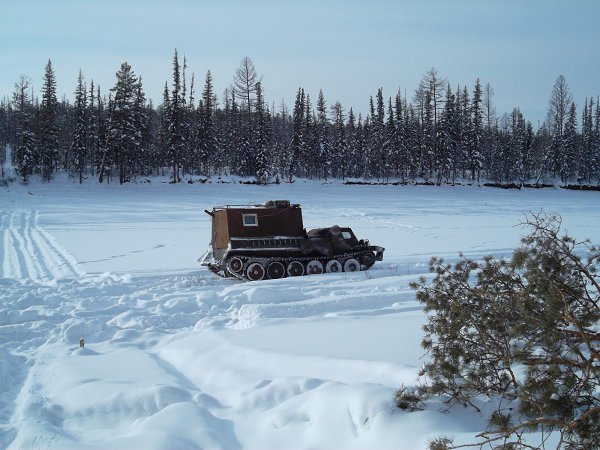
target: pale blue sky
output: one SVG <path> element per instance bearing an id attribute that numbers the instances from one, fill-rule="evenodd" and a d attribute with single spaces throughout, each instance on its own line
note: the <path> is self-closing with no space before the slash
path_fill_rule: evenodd
<path id="1" fill-rule="evenodd" d="M 80 67 L 87 81 L 93 79 L 105 91 L 114 85 L 116 71 L 122 61 L 128 61 L 136 73 L 142 75 L 146 95 L 158 103 L 166 79 L 170 81 L 172 56 L 175 48 L 186 54 L 190 73 L 195 71 L 197 92 L 201 90 L 207 69 L 212 71 L 216 90 L 220 94 L 230 84 L 235 70 L 244 56 L 249 56 L 262 76 L 267 99 L 277 105 L 284 99 L 291 108 L 297 87 L 302 86 L 315 99 L 321 87 L 329 105 L 339 100 L 347 111 L 351 105 L 356 111 L 367 112 L 369 96 L 382 86 L 386 97 L 406 89 L 411 96 L 423 74 L 433 66 L 455 86 L 467 84 L 471 90 L 477 76 L 494 87 L 498 112 L 505 112 L 517 105 L 535 123 L 544 118 L 549 96 L 556 77 L 563 73 L 580 108 L 585 96 L 600 95 L 600 0 L 518 0 L 326 1 L 224 0 L 220 1 L 92 0 L 14 1 L 0 0 L 0 97 L 11 95 L 20 73 L 30 76 L 36 93 L 41 89 L 45 61 L 50 58 L 56 71 L 59 93 L 72 97 Z"/>

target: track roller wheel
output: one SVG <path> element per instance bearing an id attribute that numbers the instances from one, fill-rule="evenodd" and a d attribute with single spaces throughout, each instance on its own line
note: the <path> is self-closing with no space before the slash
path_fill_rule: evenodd
<path id="1" fill-rule="evenodd" d="M 292 277 L 305 275 L 304 274 L 304 267 L 302 263 L 298 261 L 293 261 L 288 264 L 287 270 L 288 274 L 288 275 Z"/>
<path id="2" fill-rule="evenodd" d="M 233 273 L 239 273 L 242 271 L 243 267 L 243 261 L 238 257 L 234 256 L 227 261 L 227 268 Z"/>
<path id="3" fill-rule="evenodd" d="M 357 259 L 351 258 L 347 260 L 346 260 L 343 267 L 345 273 L 346 272 L 350 272 L 359 271 L 360 269 L 360 264 Z"/>
<path id="4" fill-rule="evenodd" d="M 366 252 L 362 254 L 361 253 L 360 259 L 361 263 L 368 268 L 372 266 L 373 265 L 375 261 L 375 257 L 372 252 Z"/>
<path id="5" fill-rule="evenodd" d="M 267 274 L 270 279 L 279 279 L 284 277 L 285 275 L 285 268 L 284 266 L 281 262 L 275 261 L 269 264 L 267 268 Z"/>
<path id="6" fill-rule="evenodd" d="M 307 273 L 310 274 L 319 274 L 323 273 L 324 270 L 323 265 L 320 261 L 316 260 L 311 260 L 307 265 Z"/>
<path id="7" fill-rule="evenodd" d="M 343 268 L 341 263 L 338 260 L 334 259 L 327 262 L 325 269 L 327 273 L 335 273 L 342 272 Z"/>
<path id="8" fill-rule="evenodd" d="M 263 279 L 265 275 L 265 270 L 261 263 L 255 262 L 249 265 L 246 272 L 246 275 L 249 280 L 254 281 L 262 280 Z"/>

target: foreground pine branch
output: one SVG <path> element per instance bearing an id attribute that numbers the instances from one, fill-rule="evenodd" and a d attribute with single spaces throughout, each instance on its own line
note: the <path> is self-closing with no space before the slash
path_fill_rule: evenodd
<path id="1" fill-rule="evenodd" d="M 530 230 L 510 260 L 487 257 L 480 263 L 461 256 L 461 260 L 453 266 L 433 257 L 429 269 L 436 275 L 429 284 L 424 278 L 412 284 L 429 317 L 422 343 L 430 358 L 423 369 L 423 383 L 418 389 L 418 398 L 411 392 L 410 404 L 414 405 L 434 396 L 441 396 L 450 409 L 456 404 L 471 406 L 480 412 L 482 403 L 491 402 L 498 405 L 488 418 L 488 430 L 478 435 L 481 440 L 471 446 L 502 449 L 544 448 L 549 435 L 559 433 L 558 448 L 600 448 L 600 335 L 598 331 L 600 316 L 600 286 L 598 275 L 600 252 L 588 241 L 579 241 L 561 232 L 560 217 L 538 214 L 527 218 L 522 225 Z M 447 437 L 431 441 L 431 449 L 458 448 Z M 531 431 L 541 432 L 542 442 L 533 448 L 525 437 Z M 400 391 L 396 395 L 397 404 L 407 404 Z"/>

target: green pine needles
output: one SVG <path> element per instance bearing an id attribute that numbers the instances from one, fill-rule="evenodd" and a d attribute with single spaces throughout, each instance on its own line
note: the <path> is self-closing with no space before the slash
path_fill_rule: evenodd
<path id="1" fill-rule="evenodd" d="M 440 396 L 449 409 L 457 404 L 467 405 L 487 415 L 489 428 L 478 436 L 481 441 L 472 445 L 500 448 L 543 448 L 549 436 L 558 433 L 558 448 L 600 448 L 600 281 L 598 277 L 600 251 L 588 241 L 579 241 L 561 232 L 561 217 L 541 213 L 527 218 L 522 225 L 531 230 L 509 260 L 487 257 L 480 261 L 474 261 L 462 256 L 454 266 L 434 257 L 429 268 L 435 275 L 430 284 L 424 277 L 412 285 L 428 316 L 423 343 L 429 357 L 422 373 L 422 383 L 416 391 L 403 388 L 396 393 L 396 403 L 412 410 L 434 396 Z M 524 438 L 531 431 L 538 432 L 543 441 L 534 446 Z M 432 441 L 431 445 L 443 443 L 446 448 L 459 448 L 445 438 Z"/>

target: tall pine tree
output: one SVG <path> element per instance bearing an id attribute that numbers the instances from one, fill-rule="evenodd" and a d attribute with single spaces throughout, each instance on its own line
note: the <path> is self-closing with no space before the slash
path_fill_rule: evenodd
<path id="1" fill-rule="evenodd" d="M 73 175 L 77 174 L 79 179 L 80 185 L 83 181 L 87 157 L 87 145 L 88 141 L 87 134 L 88 129 L 87 116 L 87 92 L 82 71 L 80 69 L 78 79 L 78 83 L 75 92 L 75 114 L 76 120 L 71 153 L 72 159 L 70 165 Z"/>
<path id="2" fill-rule="evenodd" d="M 56 95 L 56 83 L 54 71 L 50 60 L 49 59 L 45 69 L 44 81 L 42 89 L 42 101 L 40 107 L 40 131 L 38 139 L 41 162 L 42 179 L 47 182 L 51 180 L 54 171 L 57 164 L 59 148 L 58 133 L 58 103 Z"/>
<path id="3" fill-rule="evenodd" d="M 116 84 L 111 90 L 114 94 L 112 102 L 108 127 L 108 141 L 119 176 L 119 184 L 130 181 L 130 177 L 133 171 L 133 156 L 139 147 L 140 132 L 136 115 L 136 99 L 139 82 L 130 65 L 124 61 L 116 74 L 117 80 Z"/>
<path id="4" fill-rule="evenodd" d="M 269 128 L 270 122 L 263 96 L 261 82 L 256 83 L 256 98 L 254 143 L 254 147 L 256 152 L 255 163 L 255 173 L 256 181 L 260 184 L 268 184 L 272 171 L 270 164 L 270 140 L 271 134 Z"/>

